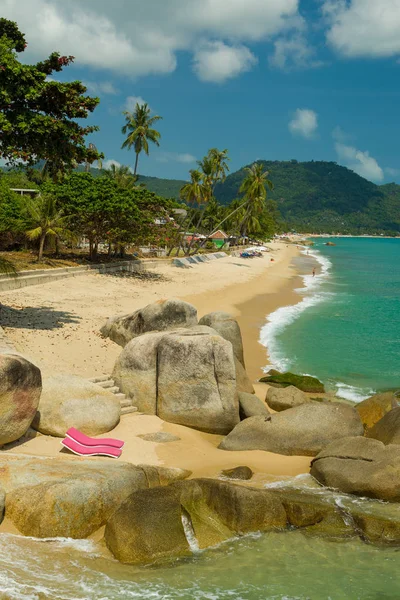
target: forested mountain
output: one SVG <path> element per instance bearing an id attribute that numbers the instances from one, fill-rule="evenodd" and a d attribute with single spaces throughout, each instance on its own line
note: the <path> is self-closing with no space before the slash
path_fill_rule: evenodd
<path id="1" fill-rule="evenodd" d="M 378 233 L 385 232 L 400 232 L 400 186 L 394 183 L 379 186 L 361 177 L 352 171 L 333 162 L 315 161 L 303 162 L 293 161 L 261 161 L 274 185 L 274 189 L 268 196 L 276 201 L 285 227 L 305 232 Z M 245 175 L 244 168 L 228 176 L 226 181 L 216 188 L 216 197 L 223 204 L 227 204 L 237 197 L 239 189 Z"/>

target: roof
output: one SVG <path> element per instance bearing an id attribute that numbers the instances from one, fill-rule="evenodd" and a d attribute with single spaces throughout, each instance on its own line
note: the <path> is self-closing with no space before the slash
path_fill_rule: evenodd
<path id="1" fill-rule="evenodd" d="M 226 234 L 221 230 L 219 230 L 217 231 L 208 237 L 212 238 L 210 239 L 226 239 L 228 238 L 227 234 Z"/>
<path id="2" fill-rule="evenodd" d="M 36 193 L 40 191 L 38 189 L 34 189 L 18 188 L 10 188 L 11 191 L 18 192 L 23 192 Z"/>

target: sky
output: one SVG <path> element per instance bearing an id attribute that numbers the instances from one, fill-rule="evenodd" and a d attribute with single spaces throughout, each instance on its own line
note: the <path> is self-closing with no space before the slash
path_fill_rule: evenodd
<path id="1" fill-rule="evenodd" d="M 61 81 L 82 80 L 91 94 L 100 97 L 100 104 L 88 120 L 101 128 L 90 139 L 105 156 L 105 167 L 113 162 L 134 166 L 134 153 L 122 148 L 123 110 L 132 110 L 137 102 L 146 102 L 154 113 L 164 118 L 157 124 L 161 135 L 160 148 L 152 147 L 149 157 L 140 156 L 139 173 L 159 177 L 188 179 L 190 171 L 212 146 L 229 150 L 231 172 L 259 160 L 329 160 L 346 166 L 375 183 L 400 182 L 400 121 L 398 117 L 400 94 L 400 0 L 112 0 L 0 0 L 0 15 L 15 21 L 26 35 L 28 46 L 21 59 L 29 63 L 43 59 L 53 51 L 75 56 L 75 63 L 54 77 Z"/>

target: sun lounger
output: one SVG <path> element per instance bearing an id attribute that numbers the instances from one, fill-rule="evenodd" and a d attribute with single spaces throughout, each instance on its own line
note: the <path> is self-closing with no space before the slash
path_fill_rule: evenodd
<path id="1" fill-rule="evenodd" d="M 109 446 L 94 446 L 90 447 L 84 446 L 73 440 L 69 438 L 66 438 L 60 442 L 63 446 L 75 454 L 82 456 L 95 456 L 102 455 L 107 456 L 113 458 L 119 458 L 123 450 Z"/>
<path id="2" fill-rule="evenodd" d="M 83 446 L 91 447 L 96 446 L 108 446 L 116 448 L 122 448 L 125 442 L 117 439 L 107 438 L 92 438 L 87 436 L 81 432 L 74 428 L 70 428 L 66 433 L 66 437 L 78 443 Z"/>

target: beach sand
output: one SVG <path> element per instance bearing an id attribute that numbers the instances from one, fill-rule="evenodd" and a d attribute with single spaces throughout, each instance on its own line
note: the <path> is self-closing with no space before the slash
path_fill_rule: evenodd
<path id="1" fill-rule="evenodd" d="M 85 275 L 48 284 L 0 294 L 0 300 L 3 305 L 2 323 L 9 337 L 19 350 L 40 366 L 44 377 L 56 373 L 74 373 L 85 378 L 110 373 L 121 348 L 109 340 L 103 340 L 98 330 L 109 316 L 128 313 L 162 298 L 175 297 L 191 302 L 196 306 L 200 317 L 210 311 L 223 310 L 233 314 L 239 321 L 243 336 L 246 367 L 259 398 L 264 400 L 267 386 L 256 382 L 263 372 L 262 367 L 268 364 L 267 350 L 258 342 L 260 329 L 269 313 L 281 306 L 293 304 L 301 300 L 295 290 L 302 283 L 292 262 L 299 253 L 295 246 L 274 241 L 273 252 L 260 258 L 244 259 L 231 257 L 197 265 L 191 269 L 181 270 L 167 263 L 156 270 L 164 279 L 157 281 L 147 281 L 103 275 Z M 158 417 L 133 413 L 122 417 L 120 424 L 108 435 L 126 440 L 122 460 L 136 464 L 161 465 L 189 469 L 194 477 L 217 477 L 221 470 L 246 464 L 256 473 L 250 484 L 258 486 L 282 476 L 291 476 L 309 472 L 310 457 L 283 456 L 263 451 L 230 452 L 217 449 L 222 436 L 203 433 L 186 427 L 164 422 Z M 35 438 L 2 451 L 42 456 L 66 457 L 60 451 L 60 440 L 38 434 Z M 165 430 L 178 436 L 179 441 L 158 444 L 141 439 L 138 435 Z"/>

